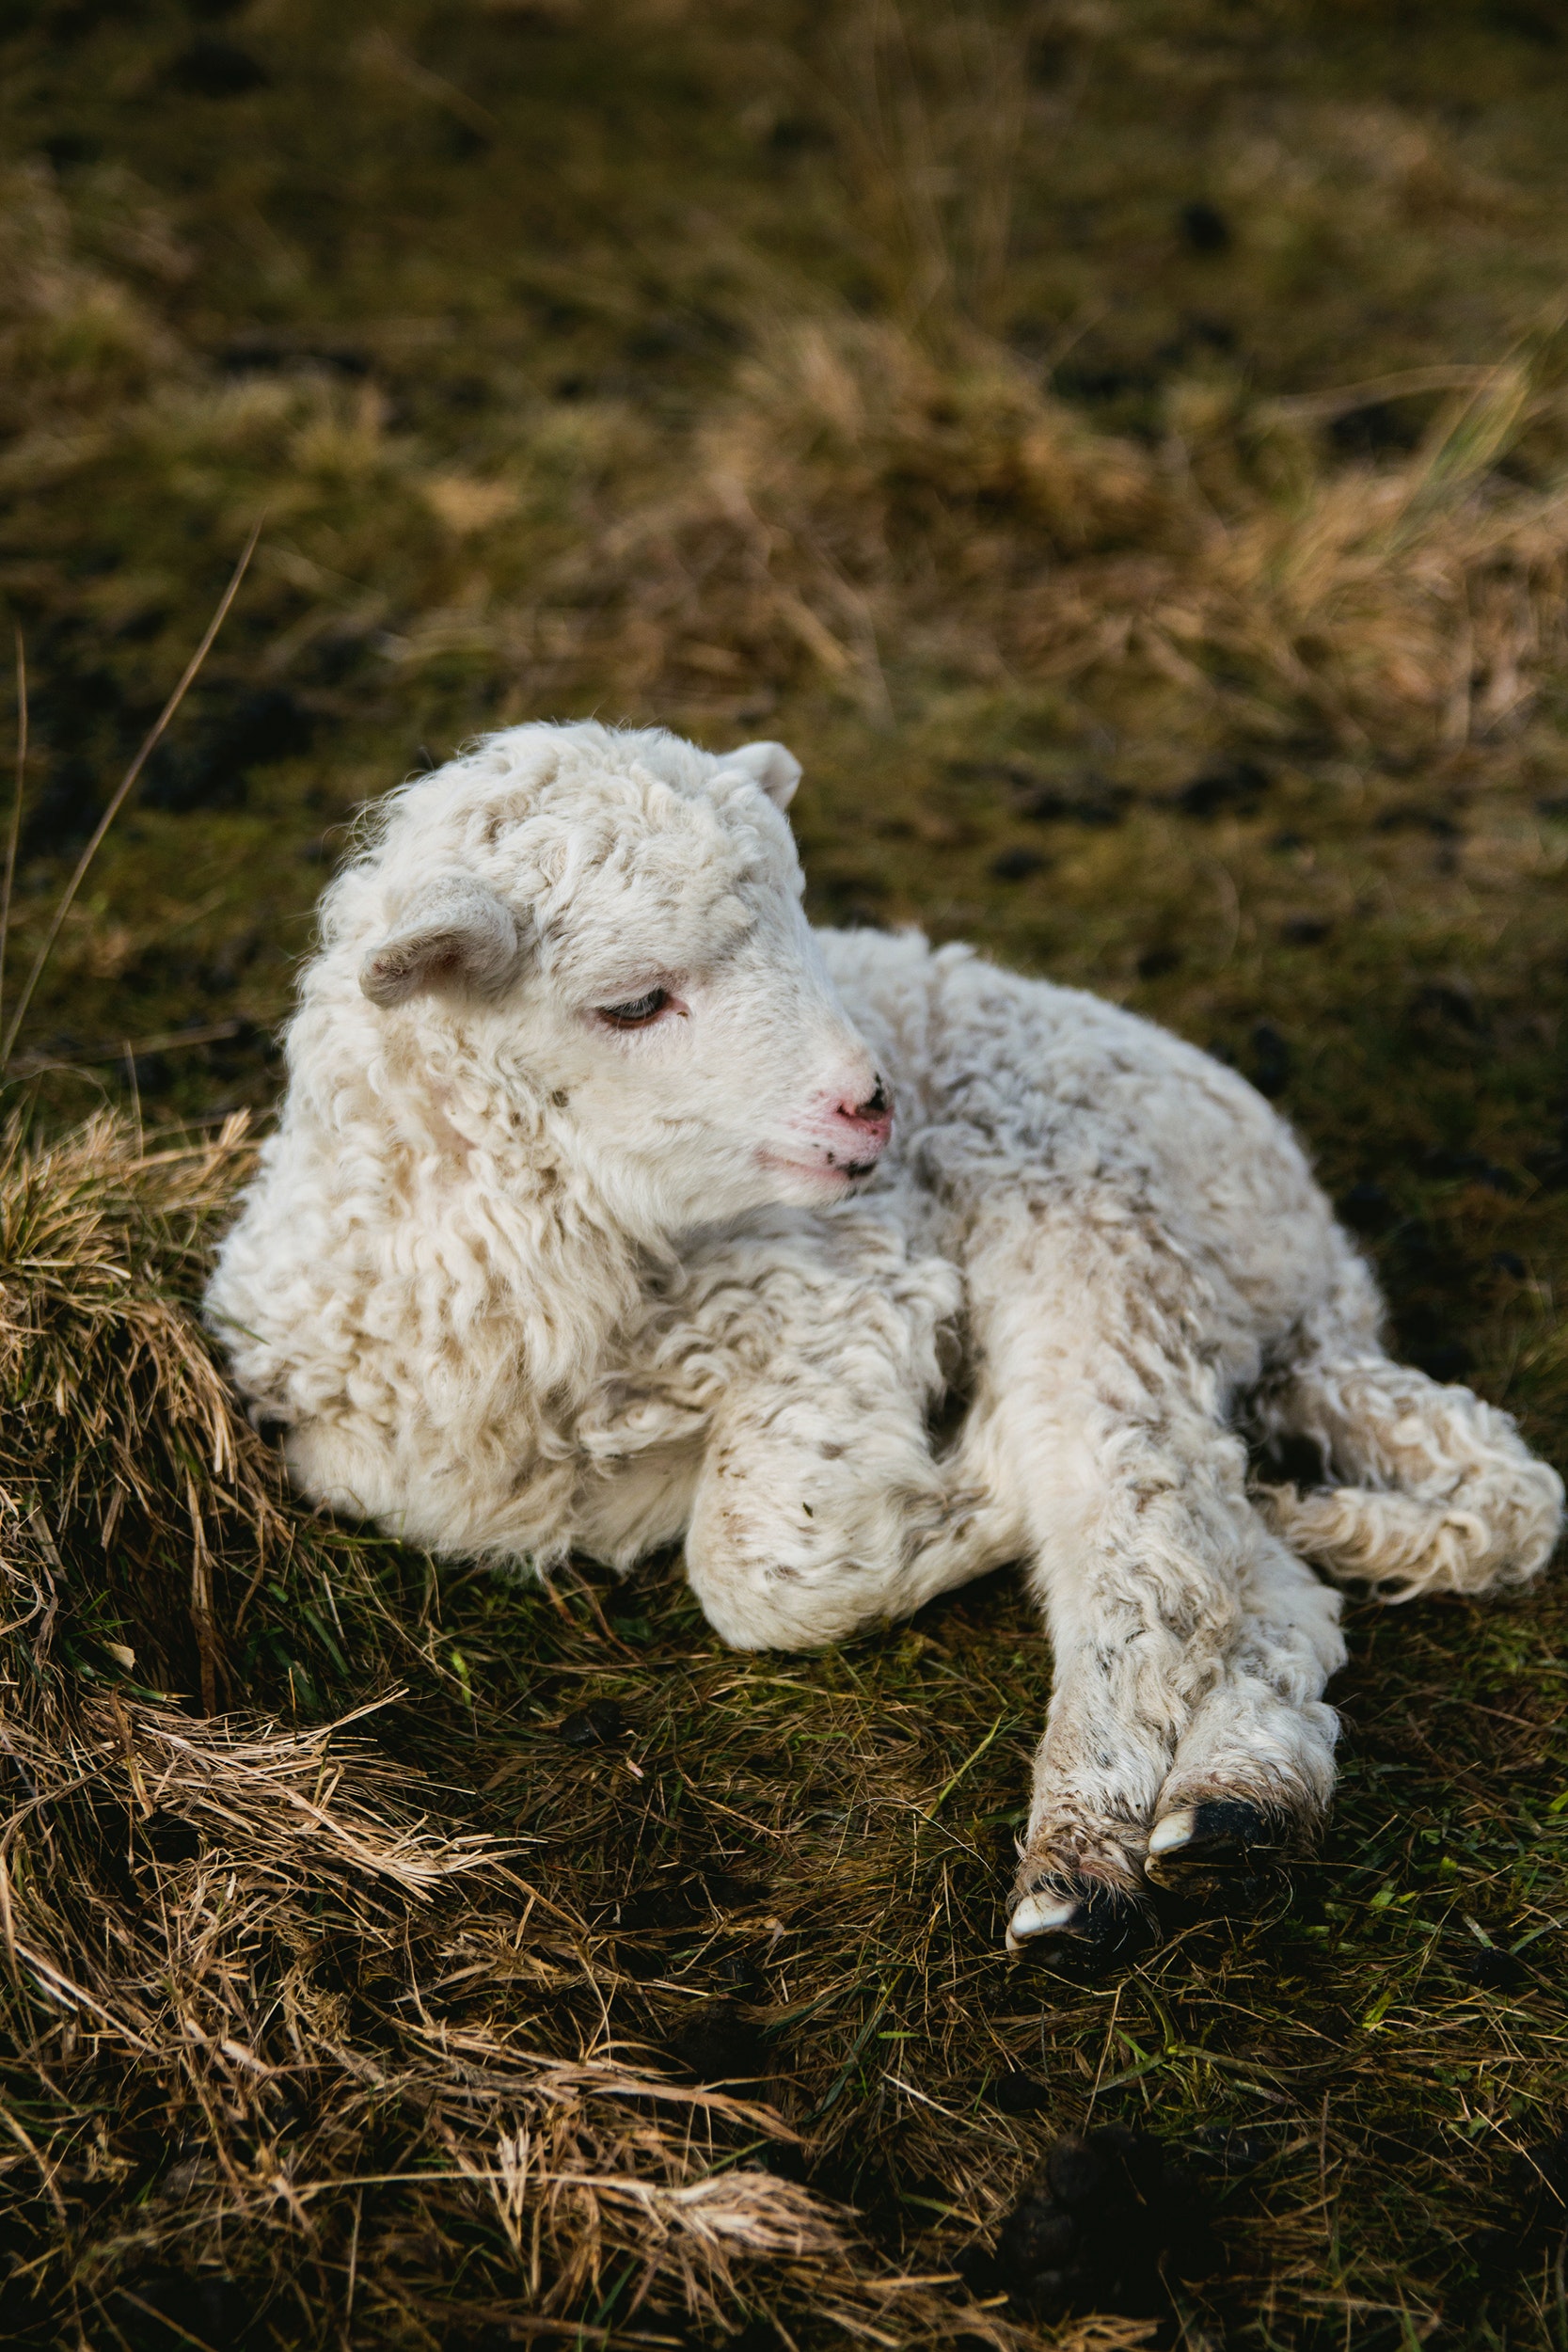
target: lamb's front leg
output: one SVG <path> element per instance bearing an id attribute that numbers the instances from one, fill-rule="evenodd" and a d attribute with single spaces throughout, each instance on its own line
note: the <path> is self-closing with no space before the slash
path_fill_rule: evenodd
<path id="1" fill-rule="evenodd" d="M 924 1604 L 1016 1555 L 1019 1530 L 984 1493 L 951 1483 L 932 1459 L 923 1425 L 920 1397 L 867 1366 L 864 1348 L 854 1384 L 822 1378 L 819 1365 L 793 1377 L 784 1370 L 733 1390 L 717 1419 L 697 1486 L 686 1544 L 687 1574 L 709 1621 L 726 1643 L 737 1648 L 812 1648 L 845 1640 L 874 1625 L 906 1617 Z"/>
<path id="2" fill-rule="evenodd" d="M 720 1269 L 745 1275 L 721 1286 L 719 1311 L 741 1314 L 760 1295 L 769 1319 L 760 1343 L 727 1350 L 728 1375 L 715 1402 L 685 1542 L 689 1579 L 716 1631 L 735 1647 L 814 1647 L 849 1638 L 877 1622 L 898 1618 L 1018 1554 L 1022 1527 L 1005 1501 L 934 1459 L 926 1417 L 942 1391 L 940 1339 L 959 1307 L 959 1281 L 947 1261 L 912 1255 L 898 1230 L 868 1211 L 807 1234 L 756 1238 L 737 1266 L 728 1247 Z"/>

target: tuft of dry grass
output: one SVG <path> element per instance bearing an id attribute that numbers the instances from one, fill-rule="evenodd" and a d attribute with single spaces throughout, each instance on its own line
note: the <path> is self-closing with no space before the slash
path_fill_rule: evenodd
<path id="1" fill-rule="evenodd" d="M 284 1662 L 289 1721 L 213 1705 L 242 1679 L 233 1653 L 250 1617 L 288 1620 L 301 1576 L 321 1585 L 320 1644 L 340 1667 L 366 1592 L 348 1541 L 300 1518 L 280 1496 L 276 1461 L 237 1413 L 187 1303 L 198 1237 L 245 1164 L 241 1120 L 210 1145 L 146 1151 L 136 1131 L 103 1117 L 51 1146 L 10 1133 L 0 1167 L 0 1387 L 8 1406 L 0 1490 L 7 1799 L 0 1845 L 4 2121 L 15 2147 L 1 2162 L 7 2341 L 113 2341 L 141 2312 L 178 2328 L 203 2279 L 244 2282 L 277 2342 L 338 2342 L 336 2322 L 289 2305 L 309 2280 L 386 2342 L 450 2341 L 443 2328 L 527 2312 L 526 2332 L 604 2333 L 678 2315 L 725 2325 L 760 2265 L 782 2310 L 803 2302 L 883 2343 L 928 2342 L 956 2316 L 932 2281 L 905 2280 L 856 2243 L 851 2217 L 750 2156 L 803 2137 L 768 2101 L 697 2083 L 610 2021 L 593 1929 L 529 1869 L 537 1840 L 462 1825 L 474 1803 L 366 1737 L 408 1694 L 395 1685 L 327 1722 L 300 1715 L 307 1677 Z M 1018 2331 L 974 2307 L 958 2322 L 1000 2347 Z M 194 1668 L 202 1701 L 149 1686 Z M 1131 2340 L 1114 2328 L 1088 2331 L 1086 2345 Z M 461 2014 L 500 1986 L 504 2008 Z"/>
<path id="2" fill-rule="evenodd" d="M 1316 724 L 1337 744 L 1401 755 L 1451 748 L 1526 719 L 1539 684 L 1560 662 L 1568 543 L 1568 472 L 1530 488 L 1500 486 L 1496 467 L 1530 427 L 1568 425 L 1568 408 L 1522 358 L 1484 371 L 1401 465 L 1325 469 L 1288 402 L 1235 404 L 1198 386 L 1172 390 L 1167 433 L 1155 449 L 1091 429 L 1005 347 L 971 332 L 934 351 L 895 322 L 825 318 L 767 333 L 695 451 L 695 483 L 666 506 L 622 521 L 572 560 L 563 593 L 614 618 L 593 655 L 650 702 L 718 675 L 786 689 L 814 668 L 848 686 L 873 720 L 892 723 L 891 668 L 927 666 L 982 687 L 1020 678 L 1074 689 L 1152 675 L 1205 715 L 1223 702 L 1228 724 L 1267 744 Z M 542 615 L 546 636 L 499 634 L 496 649 L 514 663 L 552 666 L 569 693 L 578 673 Z"/>

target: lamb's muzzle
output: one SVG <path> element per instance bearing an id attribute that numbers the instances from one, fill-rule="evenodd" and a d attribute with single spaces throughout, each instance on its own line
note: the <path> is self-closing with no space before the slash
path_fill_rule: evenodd
<path id="1" fill-rule="evenodd" d="M 1066 1935 L 1109 1951 L 1146 1916 L 1156 1880 L 1202 1896 L 1262 1851 L 1308 1842 L 1332 1793 L 1337 1721 L 1323 1693 L 1344 1656 L 1337 1593 L 1312 1573 L 1473 1594 L 1539 1574 L 1558 1536 L 1563 1488 L 1499 1411 L 1387 1359 L 1375 1285 L 1281 1120 L 1236 1073 L 1119 1009 L 903 934 L 813 932 L 784 810 L 800 771 L 777 743 L 714 756 L 667 736 L 583 726 L 514 728 L 388 798 L 360 858 L 332 883 L 289 1039 L 290 1093 L 212 1279 L 210 1311 L 257 1417 L 283 1424 L 290 1470 L 304 1493 L 434 1549 L 545 1573 L 575 1548 L 621 1568 L 683 1537 L 689 1577 L 714 1628 L 736 1647 L 807 1646 L 847 1639 L 1006 1562 L 1021 1562 L 1046 1620 L 1056 1675 L 1006 1931 L 1013 1951 Z M 1310 1437 L 1328 1468 L 1322 1488 L 1249 1488 L 1242 1422 L 1273 1437 Z M 956 1439 L 933 1446 L 935 1410 L 957 1366 L 967 1405 Z"/>
<path id="2" fill-rule="evenodd" d="M 857 1177 L 870 1172 L 891 1141 L 894 1116 L 885 1083 L 879 1075 L 873 1092 L 860 1103 L 841 1103 L 837 1107 L 837 1116 L 847 1132 L 851 1157 L 845 1162 L 847 1174 Z"/>
<path id="3" fill-rule="evenodd" d="M 802 1136 L 811 1151 L 801 1165 L 830 1180 L 858 1180 L 870 1174 L 887 1148 L 893 1133 L 894 1116 L 885 1081 L 879 1075 L 870 1092 L 861 1096 L 867 1080 L 861 1071 L 850 1079 L 829 1087 L 822 1101 L 801 1124 Z M 776 1168 L 790 1165 L 784 1154 L 774 1154 L 766 1163 Z"/>

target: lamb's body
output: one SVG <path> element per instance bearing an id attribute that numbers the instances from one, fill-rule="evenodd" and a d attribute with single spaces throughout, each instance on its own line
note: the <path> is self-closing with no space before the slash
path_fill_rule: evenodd
<path id="1" fill-rule="evenodd" d="M 1298 1556 L 1352 1576 L 1473 1591 L 1540 1569 L 1556 1536 L 1562 1487 L 1490 1406 L 1391 1364 L 1378 1346 L 1378 1296 L 1284 1124 L 1244 1082 L 1193 1048 L 1115 1007 L 908 937 L 792 931 L 793 860 L 762 788 L 788 789 L 759 754 L 723 764 L 673 742 L 589 730 L 521 729 L 403 795 L 375 851 L 336 885 L 293 1032 L 286 1114 L 215 1275 L 211 1302 L 258 1413 L 287 1424 L 291 1469 L 304 1490 L 437 1549 L 548 1565 L 575 1547 L 620 1566 L 683 1535 L 691 1581 L 719 1632 L 741 1647 L 833 1641 L 1011 1558 L 1025 1561 L 1045 1607 L 1057 1669 L 1012 1931 L 1095 1928 L 1151 1866 L 1167 1876 L 1240 1836 L 1313 1822 L 1330 1794 L 1335 1721 L 1321 1693 L 1342 1655 L 1336 1597 Z M 607 1002 L 593 956 L 647 914 L 660 934 L 624 968 L 673 973 L 689 1037 L 592 1045 L 573 1005 Z M 1247 1491 L 1241 1422 L 1318 1439 L 1331 1486 Z M 948 1382 L 968 1401 L 956 1441 L 934 1453 L 927 1421 Z M 833 1079 L 802 1100 L 800 1038 L 838 1057 Z M 897 1105 L 897 1133 L 886 1140 L 871 1059 Z M 876 1170 L 845 1183 L 846 1135 Z M 736 1041 L 773 1024 L 754 1056 Z"/>

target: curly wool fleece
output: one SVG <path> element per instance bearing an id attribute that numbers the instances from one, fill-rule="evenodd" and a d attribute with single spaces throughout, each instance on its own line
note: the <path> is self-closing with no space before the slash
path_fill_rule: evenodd
<path id="1" fill-rule="evenodd" d="M 1558 1536 L 1563 1487 L 1496 1408 L 1386 1357 L 1375 1285 L 1279 1118 L 1234 1072 L 1123 1009 L 905 934 L 813 932 L 785 816 L 800 767 L 775 743 L 716 757 L 668 735 L 585 724 L 512 728 L 381 803 L 358 858 L 331 884 L 288 1040 L 288 1099 L 213 1275 L 208 1309 L 258 1419 L 278 1423 L 298 1488 L 434 1549 L 547 1569 L 574 1548 L 620 1568 L 682 1537 L 690 1581 L 718 1633 L 737 1647 L 835 1643 L 1011 1560 L 1022 1562 L 1048 1625 L 1055 1673 L 1007 1938 L 1117 1930 L 1152 1880 L 1198 1885 L 1229 1855 L 1309 1834 L 1331 1794 L 1336 1721 L 1322 1693 L 1343 1657 L 1338 1596 L 1305 1565 L 1409 1595 L 1482 1591 L 1536 1575 Z M 1323 1484 L 1248 1489 L 1241 1423 L 1317 1445 Z M 932 1412 L 946 1389 L 968 1400 L 956 1438 L 933 1444 Z"/>

